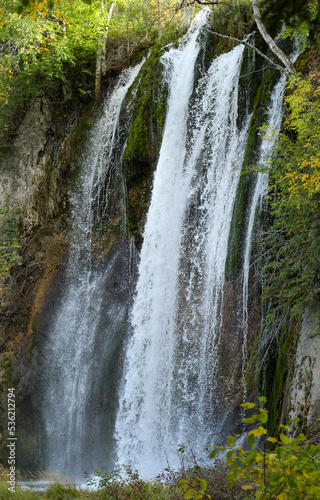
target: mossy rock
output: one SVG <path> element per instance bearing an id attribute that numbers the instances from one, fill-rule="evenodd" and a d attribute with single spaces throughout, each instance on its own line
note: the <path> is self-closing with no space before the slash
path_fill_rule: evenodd
<path id="1" fill-rule="evenodd" d="M 284 391 L 290 367 L 293 363 L 293 356 L 295 355 L 300 319 L 293 318 L 288 313 L 282 324 L 278 329 L 277 335 L 273 335 L 267 345 L 268 351 L 266 360 L 260 362 L 262 369 L 260 373 L 260 383 L 261 391 L 267 398 L 267 408 L 269 413 L 268 424 L 268 429 L 271 435 L 276 436 L 279 432 L 279 426 L 281 421 Z M 270 335 L 270 330 L 266 327 L 262 333 L 262 340 L 264 340 L 265 336 Z M 266 351 L 261 351 L 260 355 L 261 361 L 266 355 Z M 276 328 L 276 326 L 271 325 L 271 327 Z"/>
<path id="2" fill-rule="evenodd" d="M 163 79 L 163 67 L 160 58 L 164 50 L 154 49 L 127 95 L 123 107 L 130 114 L 130 104 L 133 100 L 131 107 L 131 121 L 128 140 L 125 149 L 122 162 L 122 168 L 127 188 L 127 232 L 135 237 L 136 246 L 140 248 L 142 244 L 142 233 L 151 196 L 153 174 L 158 160 L 165 120 L 168 92 L 167 86 Z"/>

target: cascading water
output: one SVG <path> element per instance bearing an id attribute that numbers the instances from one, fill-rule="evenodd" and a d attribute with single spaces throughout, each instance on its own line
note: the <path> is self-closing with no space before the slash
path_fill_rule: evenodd
<path id="1" fill-rule="evenodd" d="M 132 337 L 127 348 L 124 379 L 116 425 L 119 463 L 132 463 L 143 475 L 151 477 L 168 464 L 178 466 L 176 451 L 179 444 L 194 436 L 193 451 L 201 453 L 204 447 L 213 440 L 215 417 L 215 366 L 222 318 L 221 309 L 228 242 L 233 207 L 246 144 L 249 116 L 244 119 L 241 130 L 237 128 L 238 105 L 238 85 L 244 47 L 240 45 L 227 54 L 215 59 L 206 75 L 198 82 L 192 105 L 189 105 L 193 86 L 194 63 L 200 48 L 197 39 L 200 30 L 207 21 L 206 13 L 202 12 L 194 21 L 189 32 L 178 49 L 172 49 L 162 57 L 162 61 L 168 74 L 170 92 L 164 133 L 144 235 L 136 294 L 131 315 Z"/>
<path id="2" fill-rule="evenodd" d="M 43 409 L 45 432 L 45 460 L 48 468 L 75 478 L 82 476 L 83 471 L 95 466 L 99 469 L 104 460 L 105 453 L 100 444 L 111 439 L 105 436 L 111 433 L 109 421 L 112 403 L 108 401 L 108 419 L 103 417 L 104 410 L 101 406 L 102 393 L 109 395 L 110 399 L 115 391 L 114 381 L 117 377 L 116 353 L 121 331 L 126 329 L 127 301 L 122 298 L 123 290 L 110 289 L 110 282 L 117 273 L 117 281 L 121 281 L 121 274 L 128 280 L 129 269 L 122 269 L 126 262 L 120 254 L 123 249 L 113 252 L 107 264 L 95 262 L 100 226 L 108 215 L 110 197 L 119 179 L 119 164 L 122 148 L 119 139 L 119 118 L 121 105 L 129 87 L 139 72 L 141 64 L 123 72 L 112 94 L 106 99 L 101 117 L 92 131 L 83 162 L 80 179 L 71 197 L 72 215 L 71 242 L 63 292 L 53 326 L 50 332 L 44 355 L 47 362 L 43 379 L 44 390 Z M 118 203 L 120 218 L 124 216 L 124 211 Z"/>

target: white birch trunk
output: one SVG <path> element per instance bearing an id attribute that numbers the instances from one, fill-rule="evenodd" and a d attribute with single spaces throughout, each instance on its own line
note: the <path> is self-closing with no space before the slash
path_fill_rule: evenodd
<path id="1" fill-rule="evenodd" d="M 101 38 L 99 48 L 97 52 L 96 63 L 95 86 L 95 98 L 97 101 L 100 97 L 101 85 L 101 66 L 102 60 L 104 56 L 105 45 L 109 27 L 109 23 L 112 16 L 113 11 L 114 3 L 112 3 L 109 12 L 104 34 Z M 107 0 L 106 3 L 107 5 Z"/>
<path id="2" fill-rule="evenodd" d="M 268 45 L 270 49 L 281 61 L 284 65 L 289 75 L 298 75 L 293 65 L 290 60 L 283 51 L 279 48 L 275 42 L 268 33 L 262 21 L 260 11 L 258 5 L 258 0 L 252 0 L 252 4 L 253 8 L 254 18 L 260 33 L 263 38 Z"/>

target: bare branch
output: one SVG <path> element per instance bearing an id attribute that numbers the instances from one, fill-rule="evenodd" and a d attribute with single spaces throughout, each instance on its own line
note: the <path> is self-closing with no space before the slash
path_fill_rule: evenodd
<path id="1" fill-rule="evenodd" d="M 217 5 L 222 3 L 218 0 L 209 1 L 193 0 L 183 0 L 181 4 L 181 6 L 184 5 L 188 5 L 186 6 L 192 5 L 196 3 L 200 4 L 201 5 Z"/>
<path id="2" fill-rule="evenodd" d="M 211 33 L 220 37 L 230 39 L 238 42 L 254 50 L 262 57 L 269 62 L 270 65 L 274 68 L 278 70 L 286 76 L 289 77 L 291 73 L 285 68 L 284 68 L 276 63 L 257 48 L 253 45 L 249 43 L 239 39 L 227 35 L 223 35 L 217 32 L 207 29 L 207 31 Z"/>
<path id="3" fill-rule="evenodd" d="M 262 21 L 260 11 L 258 5 L 258 0 L 252 0 L 253 12 L 254 12 L 253 16 L 256 23 L 259 31 L 261 35 L 271 50 L 281 61 L 285 66 L 289 75 L 298 75 L 292 63 L 288 57 L 278 46 L 268 33 Z"/>

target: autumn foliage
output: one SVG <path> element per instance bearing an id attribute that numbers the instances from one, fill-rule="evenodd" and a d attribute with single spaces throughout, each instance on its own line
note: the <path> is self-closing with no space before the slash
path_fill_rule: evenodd
<path id="1" fill-rule="evenodd" d="M 265 250 L 267 249 L 268 257 L 264 270 L 264 277 L 266 281 L 265 298 L 271 298 L 277 307 L 288 308 L 293 315 L 297 315 L 319 298 L 320 288 L 320 260 L 319 256 L 320 234 L 320 88 L 319 72 L 313 71 L 305 77 L 292 78 L 288 85 L 288 95 L 286 99 L 287 110 L 285 124 L 285 132 L 281 135 L 272 166 L 270 175 L 269 198 L 273 223 L 267 234 Z"/>

